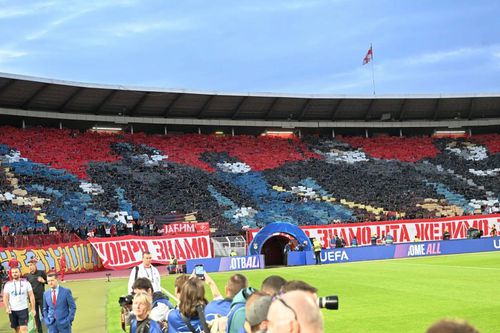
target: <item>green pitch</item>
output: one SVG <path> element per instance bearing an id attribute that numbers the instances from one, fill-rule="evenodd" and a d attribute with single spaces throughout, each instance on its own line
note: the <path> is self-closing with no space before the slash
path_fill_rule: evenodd
<path id="1" fill-rule="evenodd" d="M 323 310 L 325 322 L 325 332 L 425 332 L 426 328 L 435 321 L 444 317 L 458 317 L 466 319 L 484 333 L 497 332 L 500 325 L 500 299 L 498 291 L 500 284 L 500 252 L 489 252 L 485 253 L 351 263 L 304 267 L 279 268 L 244 272 L 253 286 L 258 288 L 264 278 L 277 273 L 287 279 L 301 279 L 317 287 L 320 295 L 339 295 L 340 307 L 339 311 Z M 110 283 L 100 280 L 76 282 L 69 282 L 64 285 L 70 287 L 77 298 L 78 309 L 73 332 L 120 332 L 118 297 L 126 291 L 127 279 L 112 279 Z M 226 280 L 233 273 L 215 273 L 211 275 L 222 291 Z M 10 332 L 4 309 L 0 315 L 0 332 Z M 169 276 L 162 279 L 162 286 L 172 292 L 174 276 Z"/>

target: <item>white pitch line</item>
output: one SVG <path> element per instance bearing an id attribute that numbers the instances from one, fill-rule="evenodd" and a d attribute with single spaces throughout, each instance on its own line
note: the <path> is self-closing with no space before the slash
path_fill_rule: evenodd
<path id="1" fill-rule="evenodd" d="M 461 269 L 466 268 L 472 269 L 487 270 L 491 270 L 500 271 L 500 268 L 494 267 L 483 267 L 469 266 L 449 265 L 421 264 L 414 263 L 400 262 L 399 264 L 413 266 L 420 266 L 437 267 L 441 268 L 442 267 L 457 268 Z M 398 263 L 395 262 L 394 264 L 398 264 Z"/>

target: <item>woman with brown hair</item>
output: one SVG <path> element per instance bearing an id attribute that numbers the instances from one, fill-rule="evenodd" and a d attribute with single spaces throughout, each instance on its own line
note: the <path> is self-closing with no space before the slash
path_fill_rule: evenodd
<path id="1" fill-rule="evenodd" d="M 199 317 L 197 307 L 200 306 L 205 307 L 208 302 L 205 297 L 204 283 L 197 278 L 192 277 L 184 283 L 181 290 L 178 309 L 172 310 L 168 315 L 168 333 L 183 332 L 198 333 L 204 331 Z"/>

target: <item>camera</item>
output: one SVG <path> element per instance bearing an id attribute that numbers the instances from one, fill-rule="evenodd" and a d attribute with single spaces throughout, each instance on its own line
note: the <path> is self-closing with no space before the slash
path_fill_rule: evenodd
<path id="1" fill-rule="evenodd" d="M 128 306 L 132 305 L 133 301 L 133 295 L 125 295 L 127 296 L 123 296 L 119 297 L 119 298 L 118 302 L 121 307 Z"/>
<path id="2" fill-rule="evenodd" d="M 320 308 L 322 308 L 332 310 L 338 310 L 339 306 L 339 303 L 338 296 L 334 295 L 330 296 L 326 296 L 317 298 L 317 303 Z"/>

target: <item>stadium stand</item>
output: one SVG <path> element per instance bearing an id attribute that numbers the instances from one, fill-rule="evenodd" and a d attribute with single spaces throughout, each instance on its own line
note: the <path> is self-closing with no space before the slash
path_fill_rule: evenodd
<path id="1" fill-rule="evenodd" d="M 334 140 L 315 136 L 287 139 L 258 136 L 173 135 L 119 134 L 114 135 L 36 127 L 23 130 L 5 126 L 0 128 L 0 220 L 13 233 L 45 231 L 51 225 L 59 231 L 73 231 L 84 237 L 91 230 L 105 237 L 109 228 L 117 235 L 127 233 L 126 222 L 137 221 L 134 232 L 145 229 L 153 219 L 170 213 L 187 214 L 196 211 L 198 221 L 207 221 L 221 234 L 236 234 L 244 227 L 262 226 L 275 221 L 289 222 L 300 225 L 410 218 L 436 217 L 499 211 L 500 134 L 493 134 L 454 139 L 422 137 L 340 137 Z"/>

